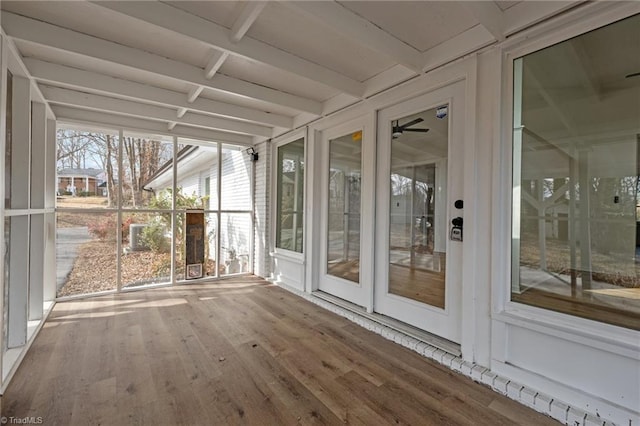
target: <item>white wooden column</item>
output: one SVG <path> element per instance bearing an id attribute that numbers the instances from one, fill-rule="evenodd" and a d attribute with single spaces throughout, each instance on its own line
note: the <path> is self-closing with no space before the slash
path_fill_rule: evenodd
<path id="1" fill-rule="evenodd" d="M 7 346 L 11 348 L 21 346 L 26 343 L 27 335 L 29 266 L 29 216 L 25 215 L 11 216 L 11 224 L 9 250 L 9 277 Z M 31 120 L 30 81 L 25 78 L 13 75 L 12 123 L 11 164 L 11 210 L 29 209 L 30 193 L 30 144 Z"/>
<path id="2" fill-rule="evenodd" d="M 30 236 L 29 289 L 29 301 L 28 320 L 41 320 L 43 313 L 44 252 L 45 226 L 44 213 L 32 213 L 30 217 Z M 37 102 L 32 102 L 31 136 L 31 173 L 30 188 L 31 209 L 44 209 L 45 199 L 45 166 L 46 128 L 47 122 L 45 105 Z"/>
<path id="3" fill-rule="evenodd" d="M 55 197 L 58 186 L 56 176 L 56 121 L 48 118 L 46 126 L 46 134 L 44 176 L 45 176 L 44 201 L 45 212 L 44 223 L 44 257 L 43 262 L 44 266 L 43 297 L 44 301 L 51 301 L 55 299 L 56 295 L 56 255 L 55 210 Z"/>

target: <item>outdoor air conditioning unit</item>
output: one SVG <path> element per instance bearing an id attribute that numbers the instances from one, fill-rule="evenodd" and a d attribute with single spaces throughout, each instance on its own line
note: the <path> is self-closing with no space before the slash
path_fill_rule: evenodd
<path id="1" fill-rule="evenodd" d="M 133 251 L 141 251 L 150 249 L 145 244 L 142 239 L 144 228 L 148 225 L 144 224 L 130 224 L 129 227 L 130 234 L 129 232 L 130 250 Z"/>

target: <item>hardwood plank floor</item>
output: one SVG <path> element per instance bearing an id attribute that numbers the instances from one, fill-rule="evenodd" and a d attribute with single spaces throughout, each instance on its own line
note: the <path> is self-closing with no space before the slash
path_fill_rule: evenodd
<path id="1" fill-rule="evenodd" d="M 416 425 L 553 425 L 558 423 L 406 349 L 260 279 L 251 277 L 220 281 L 216 283 L 163 288 L 58 303 L 19 368 L 3 398 L 3 415 L 21 418 L 29 416 L 42 417 L 44 425 L 293 425 L 297 424 Z"/>

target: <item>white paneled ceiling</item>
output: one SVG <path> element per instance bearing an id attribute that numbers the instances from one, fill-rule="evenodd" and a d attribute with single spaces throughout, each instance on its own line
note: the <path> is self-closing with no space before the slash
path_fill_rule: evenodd
<path id="1" fill-rule="evenodd" d="M 310 120 L 359 101 L 372 93 L 504 39 L 509 28 L 525 28 L 527 22 L 538 22 L 563 11 L 575 3 L 536 7 L 518 1 L 358 1 L 265 1 L 146 1 L 2 1 L 2 27 L 22 57 L 26 67 L 60 121 L 102 123 L 153 132 L 238 143 L 254 143 L 289 130 L 298 116 Z"/>

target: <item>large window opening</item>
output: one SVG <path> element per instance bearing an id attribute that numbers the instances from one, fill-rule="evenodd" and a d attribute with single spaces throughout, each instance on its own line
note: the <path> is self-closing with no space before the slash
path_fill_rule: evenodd
<path id="1" fill-rule="evenodd" d="M 517 59 L 514 63 L 513 168 L 514 175 L 513 206 L 512 300 L 552 310 L 634 329 L 640 330 L 640 57 L 640 14 Z"/>
<path id="2" fill-rule="evenodd" d="M 57 131 L 57 295 L 61 297 L 179 282 L 191 278 L 209 278 L 252 271 L 252 165 L 244 148 L 219 143 L 125 132 L 63 128 Z M 204 229 L 201 235 L 188 236 L 192 229 L 187 214 L 199 213 Z M 201 262 L 196 271 L 191 264 L 187 273 L 187 262 L 196 251 Z"/>

